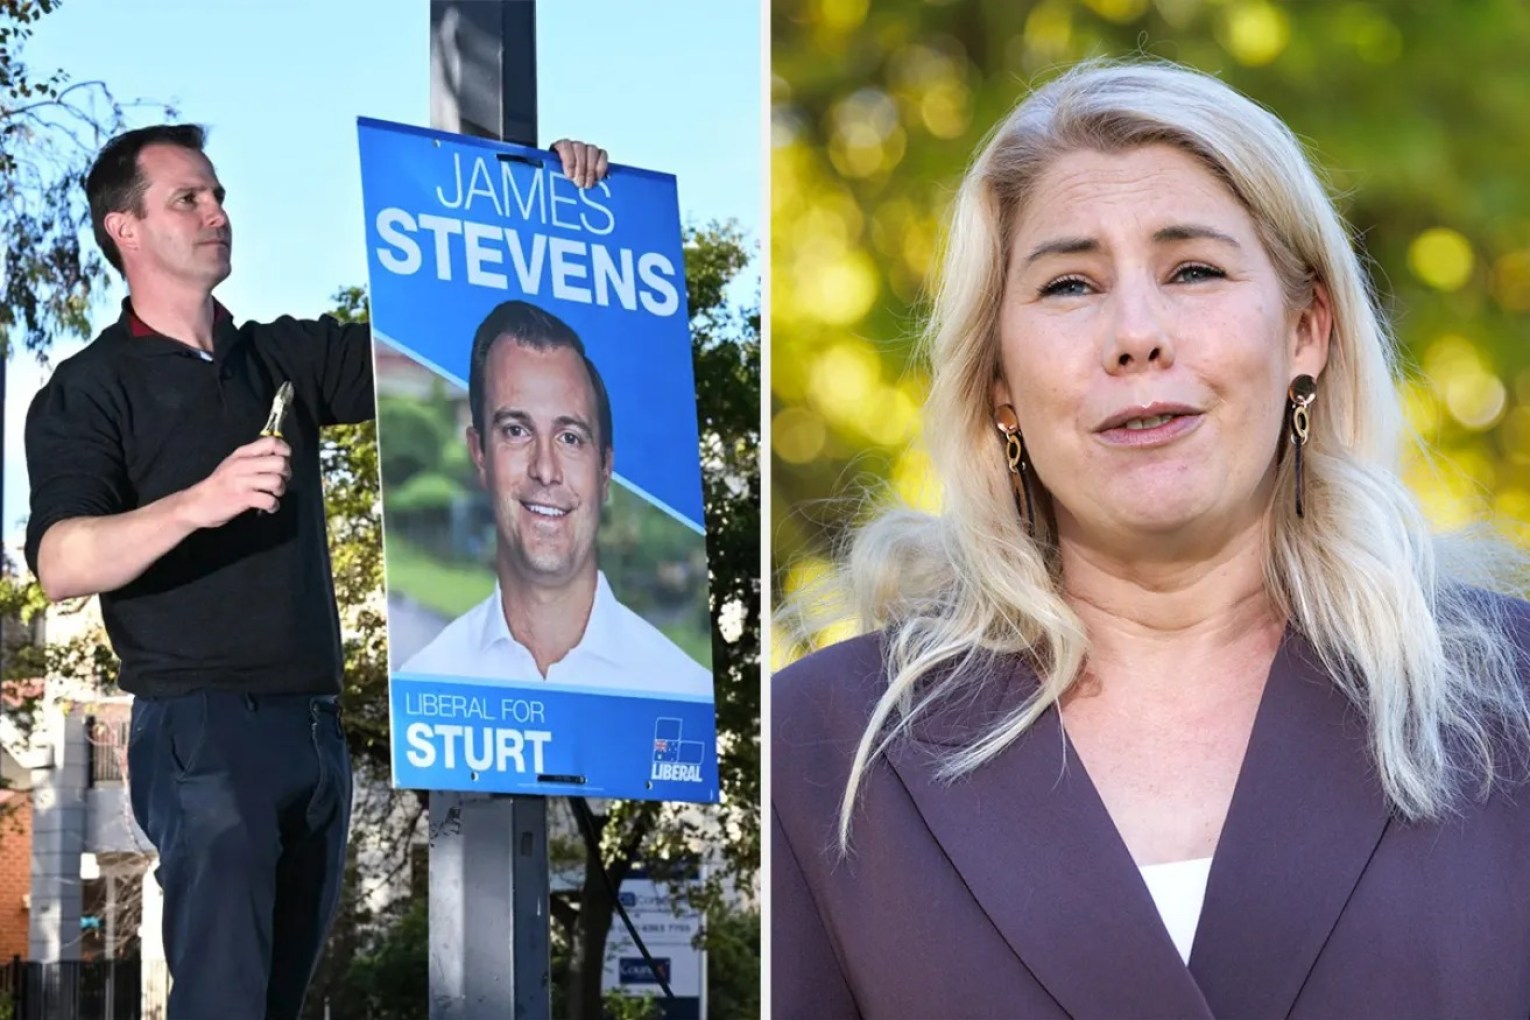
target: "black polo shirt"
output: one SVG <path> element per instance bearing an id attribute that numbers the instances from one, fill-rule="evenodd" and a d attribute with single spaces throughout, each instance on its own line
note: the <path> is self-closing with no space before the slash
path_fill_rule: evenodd
<path id="1" fill-rule="evenodd" d="M 343 661 L 329 556 L 319 460 L 320 427 L 362 421 L 375 416 L 369 327 L 325 319 L 238 325 L 218 306 L 212 357 L 143 324 L 125 300 L 121 317 L 81 352 L 61 363 L 30 406 L 25 431 L 31 499 L 25 554 L 35 575 L 41 537 L 51 525 L 68 518 L 126 513 L 206 479 L 233 450 L 257 439 L 281 382 L 291 380 L 296 394 L 282 431 L 292 450 L 292 477 L 276 514 L 246 511 L 222 527 L 196 531 L 125 587 L 100 595 L 105 627 L 122 664 L 119 687 L 136 694 L 161 695 L 211 688 L 249 692 L 337 693 Z"/>

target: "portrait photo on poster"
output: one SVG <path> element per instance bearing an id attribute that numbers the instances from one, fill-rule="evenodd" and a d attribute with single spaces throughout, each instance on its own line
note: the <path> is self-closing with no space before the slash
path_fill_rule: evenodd
<path id="1" fill-rule="evenodd" d="M 395 784 L 423 788 L 710 801 L 717 791 L 707 556 L 702 510 L 698 435 L 679 216 L 673 176 L 620 166 L 592 188 L 578 189 L 545 152 L 362 119 L 360 137 L 376 357 Z"/>

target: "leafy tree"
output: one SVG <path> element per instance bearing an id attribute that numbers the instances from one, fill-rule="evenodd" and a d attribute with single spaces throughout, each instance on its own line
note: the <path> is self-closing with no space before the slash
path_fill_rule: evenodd
<path id="1" fill-rule="evenodd" d="M 760 915 L 757 909 L 738 910 L 725 904 L 717 904 L 707 914 L 708 966 L 709 970 L 707 1016 L 724 1018 L 761 1016 L 760 987 Z"/>
<path id="2" fill-rule="evenodd" d="M 386 780 L 391 768 L 388 735 L 386 612 L 383 595 L 382 526 L 378 449 L 374 421 L 325 429 L 320 449 L 336 600 L 342 614 L 345 664 L 343 704 L 349 749 L 358 772 Z M 358 286 L 337 291 L 332 314 L 345 323 L 367 320 L 366 292 Z"/>
<path id="3" fill-rule="evenodd" d="M 0 362 L 15 342 L 40 354 L 59 336 L 88 336 L 91 301 L 106 281 L 109 267 L 94 246 L 80 244 L 90 222 L 82 184 L 90 163 L 106 140 L 126 127 L 125 109 L 143 105 L 173 117 L 173 109 L 152 104 L 121 104 L 102 81 L 73 82 L 61 70 L 37 75 L 21 61 L 21 50 L 38 20 L 58 7 L 60 0 L 0 0 L 0 242 L 6 255 L 0 263 Z"/>

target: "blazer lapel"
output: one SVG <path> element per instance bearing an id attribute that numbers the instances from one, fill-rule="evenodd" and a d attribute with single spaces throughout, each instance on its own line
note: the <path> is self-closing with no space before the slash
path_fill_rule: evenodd
<path id="1" fill-rule="evenodd" d="M 1136 867 L 1077 756 L 1068 745 L 1056 710 L 1047 712 L 1028 733 L 975 772 L 951 784 L 935 779 L 934 758 L 949 745 L 965 743 L 989 726 L 1035 684 L 1035 674 L 1015 660 L 1003 660 L 987 690 L 957 706 L 937 711 L 917 725 L 913 739 L 900 741 L 887 756 L 932 833 L 990 920 L 1036 979 L 1069 1015 L 1085 1017 L 1211 1017 L 1207 1002 L 1178 955 Z"/>
<path id="2" fill-rule="evenodd" d="M 1315 650 L 1290 627 L 1274 662 L 1211 869 L 1206 896 L 1190 960 L 1190 970 L 1216 1016 L 1287 1016 L 1322 947 L 1388 825 L 1389 812 L 1369 756 L 1363 722 L 1319 664 Z"/>

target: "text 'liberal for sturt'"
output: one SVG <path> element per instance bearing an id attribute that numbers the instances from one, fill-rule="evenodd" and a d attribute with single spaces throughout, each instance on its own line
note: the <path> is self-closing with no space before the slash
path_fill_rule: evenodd
<path id="1" fill-rule="evenodd" d="M 713 802 L 718 795 L 709 587 L 694 380 L 677 186 L 670 174 L 613 164 L 606 179 L 584 189 L 564 177 L 559 160 L 525 147 L 363 119 L 359 127 L 376 371 L 387 585 L 393 775 L 398 787 Z"/>

